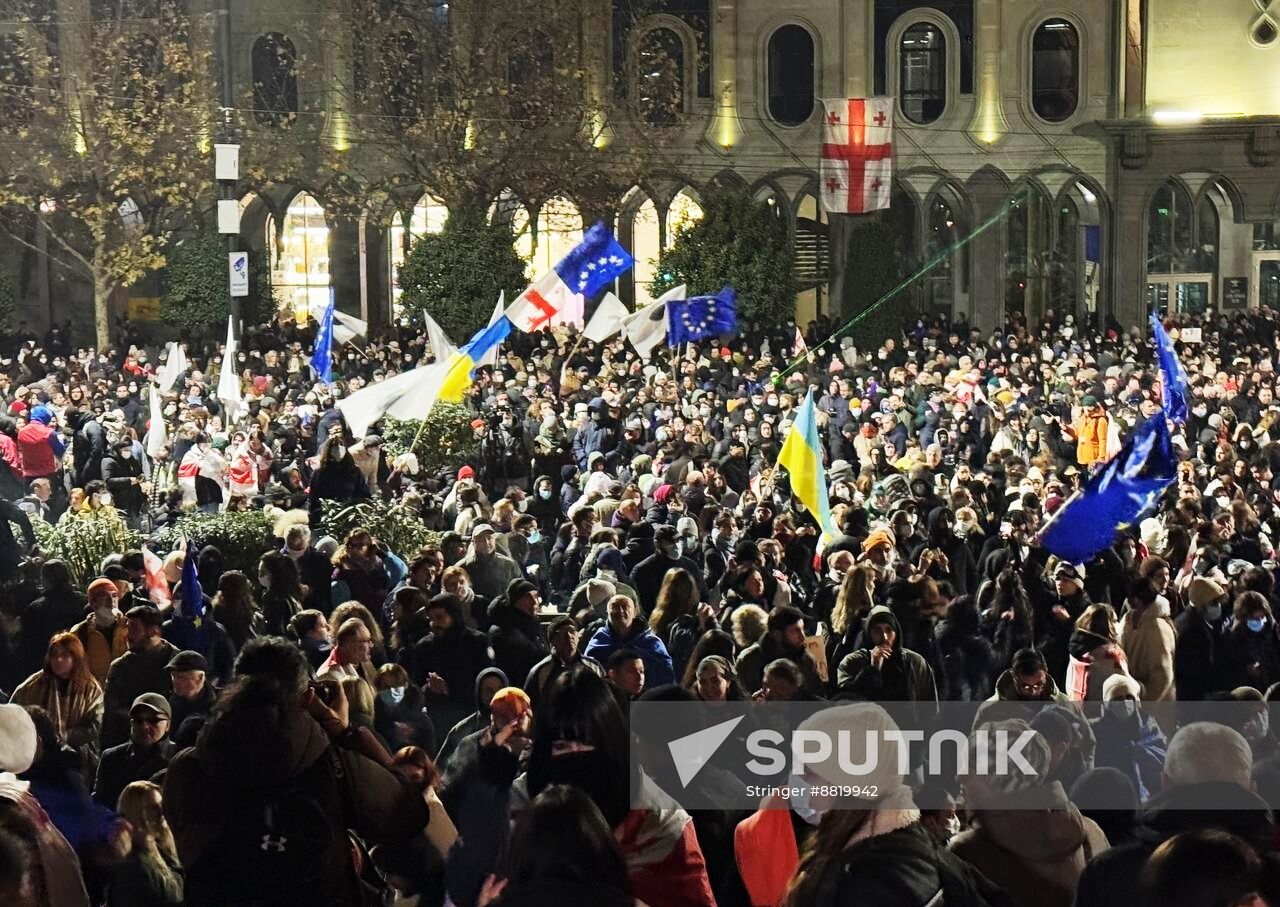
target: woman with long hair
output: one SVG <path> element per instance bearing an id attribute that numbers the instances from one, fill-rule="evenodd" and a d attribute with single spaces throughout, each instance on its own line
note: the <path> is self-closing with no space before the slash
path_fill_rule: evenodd
<path id="1" fill-rule="evenodd" d="M 284 636 L 291 620 L 302 608 L 304 595 L 296 562 L 291 558 L 278 551 L 269 551 L 262 556 L 258 569 L 258 582 L 263 591 L 260 604 L 265 632 L 270 635 Z"/>
<path id="2" fill-rule="evenodd" d="M 673 662 L 673 669 L 677 676 L 682 674 L 699 637 L 708 629 L 716 629 L 718 625 L 709 607 L 701 607 L 697 581 L 687 570 L 676 568 L 668 571 L 662 581 L 654 609 L 649 618 L 649 627 L 665 644 Z"/>
<path id="3" fill-rule="evenodd" d="M 1107 603 L 1090 605 L 1077 620 L 1068 642 L 1069 660 L 1066 693 L 1075 701 L 1098 703 L 1103 702 L 1103 684 L 1113 674 L 1128 674 L 1125 654 L 1120 645 L 1119 628 L 1114 609 Z M 1088 717 L 1095 718 L 1102 713 L 1096 707 L 1089 710 Z"/>
<path id="4" fill-rule="evenodd" d="M 358 601 L 351 600 L 344 602 L 336 607 L 328 618 L 330 626 L 336 631 L 349 618 L 357 618 L 364 624 L 372 639 L 370 661 L 372 665 L 381 665 L 388 661 L 384 636 L 380 625 L 370 610 Z M 374 678 L 369 676 L 368 680 L 372 684 Z"/>
<path id="5" fill-rule="evenodd" d="M 184 872 L 178 857 L 173 836 L 163 813 L 160 787 L 148 781 L 135 781 L 126 786 L 119 799 L 117 812 L 125 824 L 118 834 L 117 845 L 123 852 L 123 860 L 115 867 L 107 889 L 107 907 L 181 907 L 184 903 Z"/>
<path id="6" fill-rule="evenodd" d="M 490 877 L 481 893 L 478 907 L 511 907 L 548 903 L 588 903 L 605 907 L 633 907 L 642 903 L 632 897 L 627 863 L 601 811 L 586 793 L 568 784 L 548 787 L 532 801 L 515 822 L 500 878 Z"/>
<path id="7" fill-rule="evenodd" d="M 718 655 L 725 659 L 729 664 L 733 664 L 738 649 L 733 637 L 726 630 L 714 629 L 704 632 L 695 645 L 680 680 L 680 685 L 686 689 L 693 689 L 697 679 L 697 670 L 703 659 L 711 655 Z"/>
<path id="8" fill-rule="evenodd" d="M 336 589 L 335 601 L 355 600 L 361 603 L 371 612 L 380 611 L 390 589 L 390 578 L 372 535 L 364 528 L 356 528 L 348 534 L 343 543 L 334 553 L 332 561 L 334 567 L 333 582 L 335 587 L 345 586 L 346 596 L 342 596 L 340 587 Z"/>
<path id="9" fill-rule="evenodd" d="M 866 560 L 846 571 L 840 585 L 832 611 L 830 633 L 825 644 L 828 665 L 838 665 L 843 658 L 857 648 L 856 644 L 867 615 L 874 604 L 875 566 Z M 835 685 L 832 675 L 830 685 L 833 692 Z"/>
<path id="10" fill-rule="evenodd" d="M 983 609 L 984 618 L 993 629 L 993 640 L 997 657 L 997 667 L 1001 670 L 1008 667 L 1014 654 L 1022 649 L 1034 647 L 1035 637 L 1033 617 L 1027 595 L 1017 572 L 1009 568 L 1002 571 L 989 586 L 979 589 L 979 606 L 989 602 L 989 607 Z"/>
<path id="11" fill-rule="evenodd" d="M 251 639 L 260 634 L 262 630 L 261 616 L 254 599 L 251 584 L 243 572 L 233 570 L 222 574 L 212 604 L 213 618 L 224 627 L 238 651 Z"/>
<path id="12" fill-rule="evenodd" d="M 49 643 L 41 670 L 28 677 L 13 693 L 11 702 L 24 706 L 38 706 L 46 710 L 63 742 L 90 757 L 95 753 L 104 711 L 103 689 L 90 671 L 83 644 L 74 633 L 64 632 L 53 636 Z"/>

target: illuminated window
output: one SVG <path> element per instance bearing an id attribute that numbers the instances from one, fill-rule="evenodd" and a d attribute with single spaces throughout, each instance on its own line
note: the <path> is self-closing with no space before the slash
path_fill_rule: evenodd
<path id="1" fill-rule="evenodd" d="M 672 201 L 668 208 L 666 219 L 665 244 L 668 249 L 671 245 L 680 231 L 695 224 L 703 218 L 703 209 L 687 190 L 682 190 Z"/>
<path id="2" fill-rule="evenodd" d="M 393 217 L 389 232 L 389 253 L 390 283 L 392 290 L 392 309 L 393 321 L 400 318 L 400 299 L 403 292 L 399 283 L 399 272 L 414 241 L 427 234 L 437 234 L 442 232 L 449 211 L 442 201 L 426 193 L 418 202 L 413 209 L 407 231 L 402 213 L 397 211 Z"/>
<path id="3" fill-rule="evenodd" d="M 635 305 L 640 306 L 651 303 L 655 297 L 651 290 L 651 286 L 657 274 L 657 262 L 661 249 L 662 238 L 658 213 L 655 204 L 647 198 L 642 205 L 637 209 L 632 221 L 632 253 L 635 260 L 634 274 L 635 288 Z"/>
<path id="4" fill-rule="evenodd" d="M 932 123 L 942 115 L 946 105 L 946 40 L 940 29 L 929 23 L 916 23 L 907 28 L 902 37 L 899 52 L 899 101 L 903 114 L 911 121 L 918 124 Z"/>
<path id="5" fill-rule="evenodd" d="M 291 311 L 300 322 L 309 313 L 321 313 L 329 302 L 330 286 L 329 231 L 322 206 L 309 194 L 301 193 L 294 198 L 286 212 L 282 230 L 277 238 L 274 219 L 268 218 L 266 230 L 272 273 L 272 285 L 279 307 Z"/>
<path id="6" fill-rule="evenodd" d="M 577 206 L 571 201 L 562 197 L 555 197 L 545 202 L 540 209 L 535 230 L 530 238 L 532 242 L 529 256 L 526 260 L 530 261 L 529 278 L 535 279 L 548 272 L 575 247 L 582 241 L 584 227 L 582 218 Z"/>
<path id="7" fill-rule="evenodd" d="M 1032 58 L 1032 105 L 1037 115 L 1050 122 L 1058 122 L 1068 119 L 1077 110 L 1079 94 L 1079 37 L 1074 25 L 1062 19 L 1048 19 L 1037 28 L 1033 37 Z"/>

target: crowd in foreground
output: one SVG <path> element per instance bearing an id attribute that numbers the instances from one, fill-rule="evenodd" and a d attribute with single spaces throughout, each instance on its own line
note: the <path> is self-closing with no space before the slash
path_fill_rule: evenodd
<path id="1" fill-rule="evenodd" d="M 307 373 L 308 330 L 287 323 L 249 331 L 235 362 L 247 407 L 230 419 L 215 393 L 220 351 L 189 344 L 190 369 L 164 398 L 165 443 L 150 443 L 148 392 L 160 355 L 138 344 L 103 352 L 71 347 L 65 328 L 0 349 L 0 736 L 0 903 L 20 905 L 488 905 L 838 905 L 1259 907 L 1280 904 L 1274 807 L 1280 807 L 1280 743 L 1268 715 L 1280 688 L 1275 542 L 1280 540 L 1280 401 L 1274 399 L 1280 320 L 1260 312 L 1203 319 L 1201 342 L 1178 345 L 1191 379 L 1191 416 L 1174 434 L 1179 476 L 1152 513 L 1086 564 L 1060 562 L 1038 544 L 1039 531 L 1140 420 L 1161 409 L 1149 341 L 1143 332 L 1053 316 L 987 335 L 962 323 L 918 322 L 864 350 L 815 323 L 797 363 L 794 325 L 745 326 L 741 337 L 640 360 L 623 340 L 579 344 L 571 331 L 514 336 L 469 392 L 480 454 L 437 474 L 419 472 L 414 457 L 390 456 L 377 432 L 354 437 L 335 401 L 430 358 L 423 339 L 409 331 L 339 353 L 332 387 Z M 771 800 L 756 810 L 681 810 L 665 777 L 633 777 L 627 711 L 636 700 L 689 703 L 839 701 L 821 720 L 826 728 L 928 727 L 946 701 L 981 703 L 975 725 L 1034 731 L 1034 777 L 1013 789 L 976 777 L 878 777 L 877 801 Z M 191 510 L 271 509 L 279 538 L 249 573 L 226 569 L 223 551 L 120 550 L 83 577 L 39 552 L 36 522 L 113 521 L 150 534 Z M 797 407 L 814 387 L 836 536 L 826 542 L 774 464 Z M 419 550 L 395 550 L 364 528 L 329 537 L 323 502 L 363 499 L 409 510 L 439 536 Z M 1168 703 L 1236 703 L 1237 722 L 1167 718 Z M 822 763 L 807 782 L 848 782 L 839 764 Z"/>

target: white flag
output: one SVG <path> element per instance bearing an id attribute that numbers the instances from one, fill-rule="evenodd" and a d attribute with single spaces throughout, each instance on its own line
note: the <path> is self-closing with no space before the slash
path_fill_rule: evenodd
<path id="1" fill-rule="evenodd" d="M 445 374 L 451 364 L 451 354 L 440 361 L 408 371 L 368 386 L 338 401 L 336 405 L 355 437 L 365 437 L 374 423 L 386 414 L 401 419 L 424 419 L 430 412 L 436 399 Z"/>
<path id="2" fill-rule="evenodd" d="M 608 292 L 600 303 L 583 333 L 586 339 L 599 344 L 621 330 L 625 321 L 630 314 L 625 305 L 612 292 Z"/>
<path id="3" fill-rule="evenodd" d="M 445 361 L 431 364 L 415 371 L 421 373 L 416 380 L 392 400 L 385 413 L 400 420 L 427 418 L 438 398 L 445 377 L 452 363 Z"/>
<path id="4" fill-rule="evenodd" d="M 163 413 L 163 408 L 160 390 L 153 384 L 150 389 L 150 410 L 146 449 L 147 456 L 154 458 L 167 444 L 167 429 Z"/>
<path id="5" fill-rule="evenodd" d="M 236 346 L 233 321 L 229 316 L 226 344 L 219 381 L 216 393 L 217 398 L 223 405 L 225 412 L 222 421 L 224 428 L 229 428 L 235 420 L 243 406 L 240 383 L 235 366 Z"/>
<path id="6" fill-rule="evenodd" d="M 487 367 L 496 368 L 498 353 L 500 344 L 495 344 L 489 352 L 476 361 L 475 368 Z M 502 318 L 506 309 L 505 298 L 505 291 L 500 291 L 500 295 L 495 309 L 487 326 L 492 326 Z"/>
<path id="7" fill-rule="evenodd" d="M 174 341 L 167 344 L 167 356 L 164 364 L 156 376 L 159 389 L 162 394 L 170 391 L 182 375 L 186 373 L 189 368 L 189 364 L 185 354 L 185 350 L 179 342 Z"/>
<path id="8" fill-rule="evenodd" d="M 358 337 L 366 336 L 368 332 L 368 323 L 353 316 L 342 313 L 335 310 L 334 315 L 333 338 L 339 344 L 346 344 Z"/>
<path id="9" fill-rule="evenodd" d="M 450 358 L 457 349 L 444 331 L 429 314 L 424 313 L 424 317 L 429 346 L 436 361 L 443 361 Z"/>
<path id="10" fill-rule="evenodd" d="M 686 299 L 687 285 L 680 285 L 670 290 L 653 303 L 628 316 L 624 324 L 627 337 L 643 359 L 647 359 L 651 356 L 653 349 L 666 339 L 668 332 L 668 302 Z"/>

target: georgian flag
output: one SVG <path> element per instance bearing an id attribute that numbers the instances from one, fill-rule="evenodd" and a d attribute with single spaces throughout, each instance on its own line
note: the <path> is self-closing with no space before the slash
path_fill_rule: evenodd
<path id="1" fill-rule="evenodd" d="M 891 96 L 890 97 L 825 100 L 826 111 L 819 175 L 820 194 L 823 207 L 829 213 L 854 214 L 889 208 L 890 204 L 892 172 L 892 132 L 894 100 Z"/>
<path id="2" fill-rule="evenodd" d="M 516 329 L 527 332 L 537 331 L 564 319 L 567 314 L 575 313 L 580 323 L 583 297 L 593 297 L 634 265 L 632 256 L 621 247 L 602 221 L 585 232 L 583 240 L 550 271 L 525 290 L 506 310 L 506 317 Z"/>

